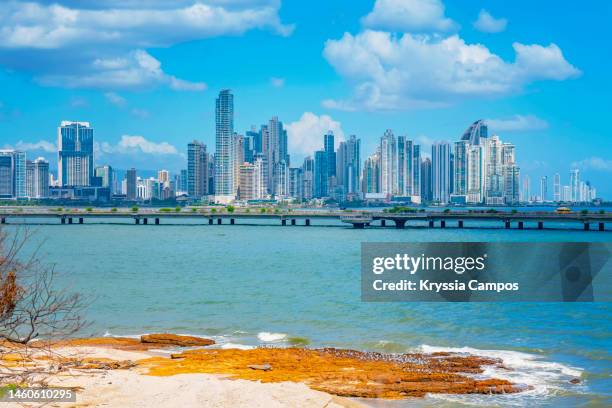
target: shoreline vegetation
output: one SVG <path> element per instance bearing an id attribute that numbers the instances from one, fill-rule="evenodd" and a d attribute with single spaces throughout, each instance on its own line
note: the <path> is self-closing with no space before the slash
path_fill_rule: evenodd
<path id="1" fill-rule="evenodd" d="M 214 340 L 170 334 L 151 334 L 135 338 L 108 337 L 71 339 L 53 342 L 36 341 L 29 345 L 2 343 L 1 365 L 13 369 L 43 366 L 52 373 L 44 382 L 51 386 L 68 386 L 77 390 L 77 404 L 67 406 L 189 406 L 191 400 L 205 406 L 252 406 L 357 407 L 362 405 L 350 398 L 370 398 L 394 400 L 410 398 L 420 398 L 432 393 L 451 394 L 500 394 L 521 392 L 529 388 L 501 379 L 483 377 L 484 367 L 492 366 L 504 369 L 503 361 L 486 357 L 458 355 L 449 353 L 430 353 L 389 354 L 332 348 L 283 348 L 261 347 L 247 350 L 214 348 Z M 36 353 L 19 354 L 23 347 L 53 351 Z"/>

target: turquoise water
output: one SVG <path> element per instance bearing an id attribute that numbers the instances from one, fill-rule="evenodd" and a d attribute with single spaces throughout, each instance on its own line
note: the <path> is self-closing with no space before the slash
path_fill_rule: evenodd
<path id="1" fill-rule="evenodd" d="M 86 315 L 91 324 L 86 332 L 96 335 L 128 335 L 164 331 L 214 337 L 224 347 L 265 344 L 288 345 L 294 342 L 308 342 L 310 346 L 330 346 L 392 352 L 450 350 L 502 357 L 509 370 L 487 373 L 534 386 L 533 390 L 517 395 L 490 397 L 435 397 L 401 404 L 438 405 L 473 404 L 573 406 L 583 404 L 602 406 L 610 402 L 612 356 L 611 305 L 607 303 L 576 304 L 564 303 L 364 303 L 360 301 L 360 243 L 365 241 L 384 242 L 431 241 L 611 241 L 612 233 L 591 231 L 475 229 L 381 228 L 354 230 L 343 225 L 279 226 L 276 222 L 266 226 L 240 225 L 147 225 L 115 224 L 62 226 L 51 220 L 49 225 L 35 225 L 36 240 L 44 241 L 41 253 L 44 260 L 56 264 L 61 283 L 92 297 L 93 301 Z M 582 383 L 574 386 L 568 381 L 576 376 Z"/>

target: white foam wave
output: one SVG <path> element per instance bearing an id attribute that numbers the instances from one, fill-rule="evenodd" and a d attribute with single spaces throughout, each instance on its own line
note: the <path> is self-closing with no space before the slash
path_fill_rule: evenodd
<path id="1" fill-rule="evenodd" d="M 283 341 L 287 338 L 287 334 L 281 333 L 261 332 L 259 333 L 258 333 L 257 337 L 260 341 L 268 343 L 274 342 L 278 342 Z"/>
<path id="2" fill-rule="evenodd" d="M 571 386 L 568 380 L 581 377 L 582 369 L 559 363 L 544 360 L 541 356 L 522 352 L 503 350 L 484 350 L 468 347 L 441 347 L 422 345 L 418 350 L 424 353 L 446 352 L 455 354 L 472 355 L 501 359 L 503 367 L 489 366 L 483 367 L 483 373 L 475 377 L 493 377 L 507 380 L 515 384 L 531 387 L 520 394 L 510 394 L 505 398 L 512 399 L 527 397 L 533 397 L 537 398 L 551 396 Z M 459 400 L 453 396 L 438 396 L 441 398 Z"/>

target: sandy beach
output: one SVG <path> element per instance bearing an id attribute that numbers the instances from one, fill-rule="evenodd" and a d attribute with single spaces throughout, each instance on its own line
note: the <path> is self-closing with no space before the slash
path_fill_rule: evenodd
<path id="1" fill-rule="evenodd" d="M 338 349 L 265 348 L 249 350 L 210 348 L 211 340 L 192 337 L 160 334 L 135 338 L 105 338 L 75 339 L 49 345 L 53 353 L 38 351 L 22 359 L 3 352 L 4 363 L 19 367 L 39 366 L 50 369 L 43 379 L 50 386 L 73 388 L 77 394 L 76 403 L 53 403 L 46 406 L 69 407 L 269 407 L 356 408 L 365 406 L 351 398 L 402 399 L 410 397 L 422 397 L 430 393 L 471 394 L 493 394 L 522 391 L 507 381 L 492 378 L 476 379 L 472 374 L 482 373 L 482 366 L 498 364 L 502 362 L 474 356 L 462 357 L 442 353 L 389 355 Z M 4 406 L 24 406 L 13 402 Z"/>

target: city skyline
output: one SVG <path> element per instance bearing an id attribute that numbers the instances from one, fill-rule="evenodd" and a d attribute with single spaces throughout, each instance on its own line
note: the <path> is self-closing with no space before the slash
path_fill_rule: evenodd
<path id="1" fill-rule="evenodd" d="M 148 27 L 136 26 L 120 31 L 122 40 L 99 43 L 90 36 L 60 38 L 50 43 L 53 22 L 43 27 L 39 45 L 16 40 L 4 33 L 0 38 L 0 86 L 7 91 L 0 95 L 0 146 L 26 149 L 30 158 L 44 156 L 54 166 L 49 154 L 57 147 L 52 133 L 59 120 L 89 120 L 96 129 L 98 159 L 120 168 L 181 170 L 186 144 L 195 139 L 211 147 L 215 145 L 215 97 L 220 89 L 231 88 L 241 99 L 236 105 L 235 129 L 241 134 L 276 117 L 284 122 L 292 159 L 300 160 L 320 145 L 320 134 L 333 129 L 337 144 L 354 134 L 361 139 L 362 161 L 373 152 L 386 128 L 421 144 L 422 157 L 428 157 L 432 141 L 455 142 L 468 123 L 480 118 L 488 119 L 491 134 L 495 133 L 521 150 L 517 160 L 523 174 L 529 174 L 533 191 L 538 191 L 541 177 L 547 175 L 550 186 L 556 172 L 565 180 L 572 163 L 608 197 L 612 192 L 607 179 L 612 168 L 608 152 L 612 150 L 604 121 L 611 109 L 605 102 L 610 87 L 602 57 L 583 49 L 585 41 L 600 41 L 609 4 L 599 3 L 603 14 L 546 1 L 530 6 L 535 13 L 520 13 L 521 7 L 509 7 L 501 2 L 476 2 L 460 5 L 432 0 L 432 13 L 415 17 L 409 1 L 396 14 L 404 17 L 398 23 L 389 18 L 393 5 L 387 1 L 327 5 L 310 14 L 299 5 L 277 2 L 234 5 L 234 9 L 267 10 L 259 22 L 247 22 L 236 32 L 220 24 L 214 32 L 187 26 L 178 39 L 152 38 Z M 407 74 L 425 83 L 434 83 L 428 73 L 416 72 L 392 59 L 385 59 L 374 46 L 385 47 L 401 59 L 433 69 L 431 55 L 438 55 L 441 61 L 454 58 L 452 52 L 442 53 L 438 46 L 443 41 L 451 49 L 475 56 L 468 67 L 458 64 L 462 71 L 440 71 L 450 76 L 464 74 L 479 84 L 479 88 L 459 91 L 441 77 L 438 86 L 420 89 L 405 81 Z M 9 18 L 0 23 L 7 33 L 20 26 L 37 27 L 38 22 L 17 14 L 22 1 L 0 6 Z M 494 31 L 478 18 L 484 7 L 500 23 Z M 359 72 L 351 71 L 341 60 L 362 54 Z M 91 45 L 89 55 L 76 55 L 66 49 L 74 45 Z M 102 70 L 103 61 L 120 61 L 126 69 Z M 82 67 L 80 72 L 65 71 L 68 56 Z M 91 16 L 117 6 L 117 2 L 103 2 Z M 109 28 L 92 22 L 91 32 L 102 33 Z M 143 11 L 133 5 L 118 9 L 117 13 Z M 184 1 L 175 10 L 189 9 L 198 2 Z M 66 9 L 77 10 L 76 2 L 58 1 Z M 39 2 L 41 14 L 55 12 L 44 2 Z M 395 87 L 390 89 L 392 71 L 401 74 Z M 416 45 L 422 46 L 422 60 L 412 52 Z M 251 63 L 260 55 L 266 55 L 266 64 Z M 588 18 L 591 24 L 575 26 L 575 21 Z M 468 70 L 483 73 L 483 77 L 469 77 Z M 427 37 L 421 44 L 413 42 L 421 34 Z M 551 27 L 566 27 L 563 35 Z M 365 68 L 383 69 L 375 75 Z M 377 90 L 379 98 L 373 100 L 371 90 Z M 486 83 L 496 89 L 483 88 Z"/>

